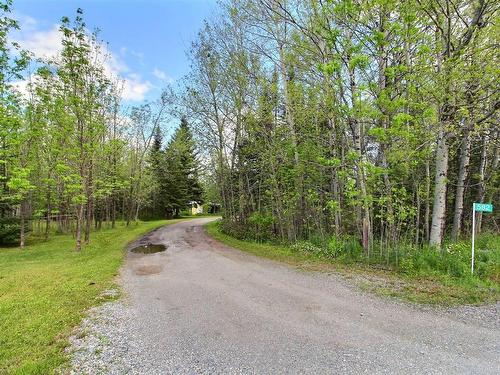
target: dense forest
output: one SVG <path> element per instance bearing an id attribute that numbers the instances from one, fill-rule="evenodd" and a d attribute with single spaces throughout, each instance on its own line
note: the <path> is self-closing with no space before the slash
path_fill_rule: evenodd
<path id="1" fill-rule="evenodd" d="M 9 15 L 12 3 L 4 0 L 1 4 L 2 15 L 0 22 L 0 84 L 1 92 L 0 115 L 1 146 L 0 151 L 0 243 L 25 243 L 26 233 L 35 228 L 47 238 L 55 226 L 58 233 L 73 233 L 76 240 L 76 250 L 80 250 L 83 243 L 89 243 L 92 228 L 100 229 L 104 225 L 114 228 L 117 220 L 124 220 L 128 224 L 141 218 L 165 218 L 177 216 L 192 200 L 202 202 L 202 192 L 198 177 L 198 162 L 193 137 L 185 118 L 165 146 L 162 133 L 172 121 L 173 94 L 167 90 L 158 101 L 131 108 L 125 114 L 121 104 L 122 81 L 108 72 L 105 63 L 107 57 L 97 33 L 89 33 L 83 19 L 83 11 L 79 9 L 73 21 L 66 17 L 61 20 L 62 47 L 60 55 L 48 60 L 35 59 L 29 51 L 22 51 L 17 44 L 9 42 L 9 33 L 19 26 Z M 22 78 L 28 78 L 27 93 L 22 94 L 14 84 Z"/>
<path id="2" fill-rule="evenodd" d="M 305 239 L 354 237 L 368 255 L 375 250 L 381 252 L 398 244 L 441 246 L 444 241 L 470 235 L 473 202 L 498 202 L 500 190 L 499 175 L 499 35 L 498 2 L 490 0 L 331 0 L 227 0 L 221 5 L 219 16 L 204 25 L 191 49 L 191 73 L 186 77 L 184 103 L 200 138 L 211 153 L 224 211 L 224 230 L 237 237 L 290 242 Z M 477 231 L 498 231 L 498 214 L 484 215 L 477 213 Z"/>
<path id="3" fill-rule="evenodd" d="M 88 32 L 79 9 L 75 19 L 61 19 L 62 53 L 51 60 L 38 60 L 9 40 L 9 33 L 19 27 L 10 15 L 12 2 L 3 0 L 0 27 L 0 133 L 0 239 L 4 242 L 20 239 L 22 248 L 28 230 L 38 225 L 49 236 L 52 225 L 60 232 L 75 233 L 77 251 L 90 237 L 92 227 L 114 226 L 116 221 L 178 216 L 190 201 L 202 201 L 204 196 L 223 205 L 223 230 L 237 237 L 291 243 L 312 238 L 357 240 L 366 255 L 402 244 L 440 247 L 446 239 L 454 241 L 470 233 L 473 202 L 499 202 L 499 36 L 498 3 L 493 0 L 224 0 L 218 4 L 217 14 L 203 25 L 189 52 L 191 67 L 177 87 L 166 89 L 160 99 L 124 111 L 121 102 L 121 81 L 105 70 L 106 55 L 97 34 Z M 498 232 L 498 214 L 478 215 L 477 230 Z M 14 82 L 29 78 L 28 96 L 19 93 Z M 179 119 L 174 135 L 163 134 L 174 115 Z M 204 165 L 204 194 L 200 180 L 200 164 Z"/>

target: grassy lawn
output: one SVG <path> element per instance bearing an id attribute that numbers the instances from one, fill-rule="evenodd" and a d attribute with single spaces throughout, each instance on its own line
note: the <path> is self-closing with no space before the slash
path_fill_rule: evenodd
<path id="1" fill-rule="evenodd" d="M 221 242 L 238 249 L 258 256 L 286 263 L 303 270 L 310 271 L 333 272 L 338 273 L 351 280 L 361 288 L 380 295 L 400 298 L 411 302 L 446 305 L 473 304 L 491 303 L 500 300 L 500 286 L 498 279 L 486 280 L 469 276 L 458 278 L 436 272 L 423 275 L 409 275 L 399 272 L 395 269 L 384 269 L 377 266 L 358 262 L 344 262 L 339 260 L 322 258 L 314 254 L 297 251 L 287 246 L 240 240 L 222 232 L 217 222 L 212 222 L 204 226 L 208 234 Z"/>
<path id="2" fill-rule="evenodd" d="M 141 235 L 163 225 L 178 222 L 179 220 L 134 223 L 128 228 L 120 222 L 115 230 L 107 229 L 92 234 L 91 243 L 80 253 L 74 253 L 74 239 L 69 235 L 53 236 L 49 241 L 30 244 L 22 251 L 18 248 L 0 248 L 0 374 L 50 374 L 68 361 L 64 351 L 73 328 L 78 325 L 88 308 L 104 300 L 101 293 L 114 285 L 116 276 L 123 259 L 125 246 Z"/>

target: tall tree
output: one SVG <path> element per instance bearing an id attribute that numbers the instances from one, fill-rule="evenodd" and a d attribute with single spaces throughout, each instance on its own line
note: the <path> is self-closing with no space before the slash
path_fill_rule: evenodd
<path id="1" fill-rule="evenodd" d="M 164 185 L 164 192 L 166 200 L 165 207 L 167 211 L 167 216 L 179 216 L 181 210 L 188 207 L 188 204 L 192 201 L 202 202 L 202 190 L 198 178 L 198 162 L 196 158 L 195 145 L 187 120 L 183 117 L 179 126 L 168 143 L 165 150 Z"/>

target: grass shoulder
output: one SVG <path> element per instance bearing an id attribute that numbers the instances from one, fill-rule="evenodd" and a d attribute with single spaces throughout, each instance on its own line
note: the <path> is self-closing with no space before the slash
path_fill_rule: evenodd
<path id="1" fill-rule="evenodd" d="M 294 247 L 270 243 L 261 243 L 237 239 L 223 232 L 218 221 L 205 224 L 205 231 L 215 239 L 234 248 L 262 257 L 286 263 L 303 270 L 336 273 L 348 279 L 361 288 L 379 295 L 393 297 L 417 303 L 446 305 L 477 304 L 492 303 L 500 300 L 500 286 L 497 280 L 486 280 L 471 276 L 461 277 L 455 277 L 437 272 L 429 272 L 424 275 L 415 274 L 398 268 L 383 266 L 339 259 L 325 258 L 319 255 L 305 251 L 299 251 Z"/>
<path id="2" fill-rule="evenodd" d="M 127 244 L 144 234 L 161 226 L 178 222 L 179 220 L 141 222 L 127 226 L 123 223 L 117 223 L 116 229 L 105 229 L 92 233 L 91 241 L 80 253 L 74 252 L 74 238 L 70 235 L 57 235 L 44 242 L 32 241 L 23 251 L 18 248 L 0 248 L 0 373 L 19 374 L 49 374 L 67 363 L 68 358 L 64 351 L 74 327 L 78 325 L 87 309 L 104 301 L 108 298 L 117 298 L 103 296 L 104 291 L 116 287 L 116 278 L 123 260 Z"/>

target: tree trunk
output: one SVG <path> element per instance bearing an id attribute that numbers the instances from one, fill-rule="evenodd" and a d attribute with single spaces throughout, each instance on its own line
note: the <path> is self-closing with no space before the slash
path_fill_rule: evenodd
<path id="1" fill-rule="evenodd" d="M 415 246 L 418 246 L 420 241 L 420 229 L 421 207 L 420 190 L 419 186 L 416 182 L 415 186 L 416 194 L 416 203 L 417 207 L 416 208 L 415 235 Z"/>
<path id="2" fill-rule="evenodd" d="M 479 170 L 479 175 L 478 198 L 477 196 L 478 202 L 483 203 L 484 201 L 486 189 L 485 175 L 486 169 L 488 144 L 487 137 L 484 137 Z M 476 219 L 476 233 L 481 233 L 482 225 L 482 212 L 478 212 Z"/>
<path id="3" fill-rule="evenodd" d="M 137 202 L 134 215 L 134 222 L 138 223 L 138 218 L 140 209 L 140 205 L 139 202 Z"/>
<path id="4" fill-rule="evenodd" d="M 20 248 L 21 250 L 24 249 L 25 245 L 25 213 L 24 215 L 25 208 L 25 204 L 24 200 L 23 200 L 20 205 Z"/>
<path id="5" fill-rule="evenodd" d="M 458 240 L 461 232 L 461 228 L 463 213 L 465 186 L 465 182 L 468 177 L 468 170 L 470 158 L 470 148 L 471 146 L 470 133 L 468 129 L 466 129 L 464 135 L 460 151 L 460 155 L 459 170 L 455 197 L 455 201 L 453 225 L 451 234 L 451 238 L 454 242 Z"/>
<path id="6" fill-rule="evenodd" d="M 51 217 L 51 203 L 52 205 L 51 198 L 51 194 L 50 187 L 48 187 L 47 194 L 47 205 L 46 216 L 46 220 L 45 235 L 44 233 L 45 240 L 48 240 L 49 236 L 50 227 Z"/>
<path id="7" fill-rule="evenodd" d="M 111 225 L 112 229 L 114 229 L 116 224 L 116 202 L 114 196 L 112 199 L 112 203 L 111 220 Z"/>
<path id="8" fill-rule="evenodd" d="M 448 169 L 449 146 L 448 146 L 444 128 L 444 124 L 441 124 L 441 128 L 439 132 L 437 149 L 436 153 L 435 162 L 436 166 L 434 188 L 434 200 L 432 212 L 432 219 L 429 242 L 430 246 L 440 247 L 442 243 L 445 224 L 446 204 L 447 175 Z"/>
<path id="9" fill-rule="evenodd" d="M 357 157 L 356 174 L 356 184 L 361 193 L 361 213 L 360 217 L 361 223 L 361 227 L 362 243 L 365 254 L 369 254 L 370 239 L 369 237 L 371 232 L 370 213 L 367 198 L 367 192 L 364 168 L 364 157 L 361 125 L 355 118 L 351 117 L 349 120 L 349 125 L 353 132 L 354 146 Z M 355 81 L 354 68 L 349 69 L 349 76 L 351 95 L 353 101 L 352 105 L 355 106 L 355 100 L 357 93 L 357 89 Z"/>
<path id="10" fill-rule="evenodd" d="M 289 81 L 286 62 L 282 42 L 279 46 L 280 73 L 283 85 L 283 95 L 284 101 L 286 122 L 289 130 L 293 148 L 294 162 L 296 176 L 296 189 L 299 194 L 298 209 L 299 207 L 299 215 L 296 220 L 297 228 L 292 230 L 293 238 L 289 238 L 289 242 L 296 240 L 297 234 L 301 235 L 303 221 L 305 217 L 305 201 L 303 185 L 303 175 L 299 166 L 299 158 L 298 145 L 294 119 L 292 109 L 292 101 L 290 95 Z"/>
<path id="11" fill-rule="evenodd" d="M 93 162 L 91 162 L 89 168 L 88 177 L 86 182 L 87 184 L 87 193 L 86 216 L 85 239 L 85 244 L 88 244 L 90 241 L 90 236 L 91 226 L 93 219 L 94 210 L 93 191 Z"/>
<path id="12" fill-rule="evenodd" d="M 385 193 L 387 200 L 387 218 L 389 235 L 390 241 L 394 242 L 396 238 L 395 227 L 395 221 L 392 194 L 392 185 L 389 176 L 388 169 L 389 167 L 386 154 L 388 146 L 384 140 L 380 145 L 381 157 L 383 172 L 383 177 L 385 189 Z M 387 60 L 386 43 L 381 43 L 380 42 L 377 49 L 378 59 L 378 96 L 380 97 L 384 95 L 390 83 L 386 78 Z M 387 42 L 386 30 L 387 11 L 383 5 L 379 15 L 379 26 L 378 31 L 385 42 Z M 388 112 L 383 100 L 379 103 L 381 115 L 379 122 L 379 126 L 385 130 L 388 128 Z"/>
<path id="13" fill-rule="evenodd" d="M 79 204 L 77 211 L 76 240 L 76 244 L 75 251 L 79 252 L 80 250 L 81 252 L 82 242 L 82 228 L 84 212 L 84 206 L 83 204 Z"/>
<path id="14" fill-rule="evenodd" d="M 425 206 L 424 227 L 425 241 L 429 243 L 430 235 L 430 171 L 429 160 L 426 160 L 426 176 L 425 180 L 426 184 Z"/>
<path id="15" fill-rule="evenodd" d="M 354 119 L 351 126 L 354 130 L 354 145 L 358 157 L 356 169 L 356 180 L 358 188 L 361 192 L 361 208 L 362 212 L 361 217 L 361 225 L 362 243 L 365 253 L 368 255 L 370 243 L 370 229 L 371 225 L 370 220 L 370 213 L 367 198 L 367 192 L 364 168 L 364 158 L 362 149 L 361 132 L 359 123 Z"/>

